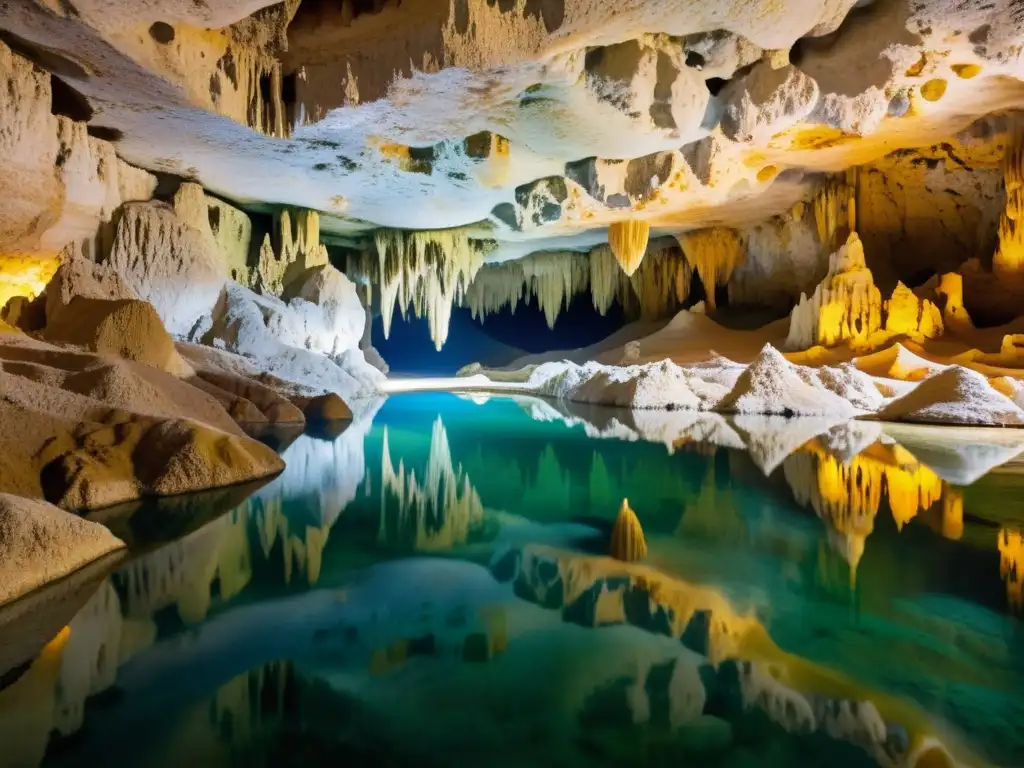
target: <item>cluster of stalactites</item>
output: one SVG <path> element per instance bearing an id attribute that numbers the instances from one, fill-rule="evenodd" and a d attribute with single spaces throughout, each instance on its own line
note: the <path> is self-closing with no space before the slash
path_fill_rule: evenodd
<path id="1" fill-rule="evenodd" d="M 993 271 L 1000 277 L 1024 278 L 1024 224 L 1021 220 L 1024 215 L 1024 127 L 1017 122 L 1011 133 L 1004 165 L 1006 200 L 1004 210 L 999 223 L 999 246 L 993 258 Z"/>
<path id="2" fill-rule="evenodd" d="M 840 244 L 842 235 L 856 231 L 856 202 L 858 183 L 858 168 L 851 168 L 846 172 L 845 177 L 833 176 L 818 191 L 813 201 L 813 208 L 818 238 L 823 247 L 830 252 L 835 250 Z"/>
<path id="3" fill-rule="evenodd" d="M 464 303 L 471 311 L 473 318 L 481 320 L 488 314 L 496 314 L 508 306 L 514 314 L 519 302 L 535 298 L 546 319 L 549 328 L 553 328 L 561 312 L 568 307 L 575 295 L 585 292 L 590 284 L 591 273 L 588 255 L 574 252 L 539 252 L 521 259 L 487 267 L 480 271 L 466 292 Z"/>
<path id="4" fill-rule="evenodd" d="M 411 306 L 417 318 L 426 317 L 436 349 L 440 351 L 447 338 L 453 304 L 461 302 L 483 263 L 485 247 L 478 241 L 471 241 L 463 230 L 413 231 L 378 229 L 375 234 L 375 243 L 378 256 L 378 283 L 381 295 L 381 311 L 385 339 L 389 335 L 395 305 L 405 318 Z"/>
<path id="5" fill-rule="evenodd" d="M 737 266 L 741 264 L 745 256 L 745 244 L 737 231 L 723 227 L 714 227 L 676 235 L 686 260 L 697 272 L 705 289 L 708 306 L 713 309 L 715 305 L 715 287 L 727 284 Z"/>
<path id="6" fill-rule="evenodd" d="M 676 248 L 669 246 L 652 248 L 634 273 L 629 277 L 620 269 L 609 245 L 600 245 L 587 254 L 574 252 L 539 252 L 521 259 L 487 267 L 481 270 L 467 291 L 464 302 L 476 320 L 500 312 L 508 306 L 514 313 L 520 302 L 535 298 L 549 326 L 553 328 L 561 312 L 567 309 L 574 297 L 589 290 L 594 307 L 603 316 L 616 301 L 631 315 L 646 318 L 664 317 L 680 309 L 688 298 L 691 279 L 691 268 Z"/>

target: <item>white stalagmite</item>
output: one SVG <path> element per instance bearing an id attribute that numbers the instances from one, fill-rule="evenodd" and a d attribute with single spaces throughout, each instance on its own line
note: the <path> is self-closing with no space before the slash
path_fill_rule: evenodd
<path id="1" fill-rule="evenodd" d="M 447 338 L 452 306 L 461 300 L 483 263 L 484 249 L 478 241 L 470 241 L 464 229 L 413 231 L 378 229 L 374 236 L 379 259 L 379 280 L 382 318 L 385 338 L 389 337 L 392 318 L 396 303 L 404 318 L 411 304 L 417 317 L 426 317 L 436 349 L 440 350 Z"/>
<path id="2" fill-rule="evenodd" d="M 715 309 L 715 286 L 728 283 L 734 269 L 743 261 L 745 254 L 745 246 L 741 237 L 735 230 L 722 227 L 714 227 L 707 229 L 680 234 L 677 238 L 687 261 L 698 273 L 704 286 L 709 307 Z"/>

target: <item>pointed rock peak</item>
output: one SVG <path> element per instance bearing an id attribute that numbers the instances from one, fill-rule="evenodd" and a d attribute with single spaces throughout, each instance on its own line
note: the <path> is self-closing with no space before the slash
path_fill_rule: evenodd
<path id="1" fill-rule="evenodd" d="M 643 259 L 647 248 L 650 228 L 648 222 L 635 220 L 622 221 L 610 224 L 608 234 L 610 247 L 625 274 L 630 277 L 639 266 Z"/>
<path id="2" fill-rule="evenodd" d="M 850 233 L 846 243 L 830 258 L 830 275 L 867 268 L 864 247 L 859 235 L 855 231 Z"/>
<path id="3" fill-rule="evenodd" d="M 877 414 L 880 420 L 928 423 L 991 426 L 1013 424 L 1024 424 L 1024 412 L 1009 398 L 992 387 L 986 376 L 962 366 L 953 365 L 925 379 L 914 390 L 892 402 Z"/>
<path id="4" fill-rule="evenodd" d="M 624 499 L 612 530 L 610 553 L 612 557 L 625 562 L 633 562 L 643 559 L 647 553 L 647 547 L 641 524 L 633 510 L 629 507 L 628 499 Z"/>

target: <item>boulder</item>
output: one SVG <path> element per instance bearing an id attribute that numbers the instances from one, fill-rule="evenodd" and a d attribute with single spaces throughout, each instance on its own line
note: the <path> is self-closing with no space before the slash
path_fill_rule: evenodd
<path id="1" fill-rule="evenodd" d="M 93 561 L 124 547 L 124 543 L 114 536 L 102 525 L 90 522 L 62 510 L 48 503 L 0 493 L 0 604 L 6 603 L 46 583 L 66 576 Z"/>
<path id="2" fill-rule="evenodd" d="M 181 357 L 155 309 L 147 302 L 135 299 L 111 300 L 74 296 L 64 310 L 57 312 L 55 320 L 47 325 L 43 333 L 46 340 L 78 345 L 101 354 L 112 355 L 140 362 L 179 376 L 190 375 L 191 369 Z"/>

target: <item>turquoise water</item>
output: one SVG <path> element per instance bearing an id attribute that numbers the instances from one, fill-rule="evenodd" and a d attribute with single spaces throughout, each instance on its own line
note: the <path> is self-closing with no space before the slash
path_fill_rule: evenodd
<path id="1" fill-rule="evenodd" d="M 288 469 L 269 484 L 97 514 L 132 545 L 132 556 L 113 573 L 96 575 L 45 622 L 19 618 L 0 627 L 0 651 L 12 637 L 44 649 L 0 676 L 0 766 L 73 765 L 542 765 L 861 766 L 1024 765 L 1024 626 L 1020 621 L 1024 562 L 1024 478 L 1009 461 L 1021 447 L 896 443 L 885 434 L 806 422 L 779 423 L 592 410 L 568 412 L 538 401 L 466 400 L 450 395 L 396 396 L 339 435 L 265 436 L 283 448 Z M 643 526 L 649 552 L 640 564 L 608 558 L 611 527 L 625 498 Z"/>

